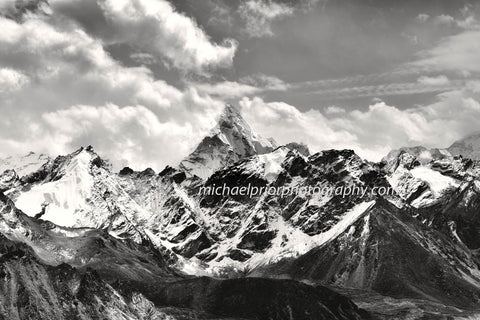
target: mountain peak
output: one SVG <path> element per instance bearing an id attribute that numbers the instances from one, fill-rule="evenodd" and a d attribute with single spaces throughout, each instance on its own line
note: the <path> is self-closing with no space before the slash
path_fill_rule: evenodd
<path id="1" fill-rule="evenodd" d="M 257 154 L 263 154 L 274 150 L 277 146 L 273 139 L 266 139 L 255 133 L 242 116 L 239 109 L 229 104 L 227 104 L 220 116 L 216 126 L 210 132 L 208 136 L 204 138 L 192 153 L 180 163 L 179 167 L 186 172 L 204 179 L 208 178 L 213 172 L 244 158 Z"/>
<path id="2" fill-rule="evenodd" d="M 45 163 L 51 160 L 49 156 L 45 154 L 41 153 L 30 152 L 24 155 L 20 155 L 10 156 L 0 160 L 0 174 L 9 169 L 13 169 L 17 174 L 20 177 L 24 176 L 36 171 Z"/>
<path id="3" fill-rule="evenodd" d="M 237 117 L 242 118 L 240 111 L 238 108 L 230 104 L 226 104 L 222 113 L 221 118 L 224 117 L 230 117 L 234 116 Z"/>
<path id="4" fill-rule="evenodd" d="M 480 160 L 480 132 L 476 132 L 468 136 L 453 143 L 447 150 L 453 155 L 460 155 L 466 158 L 469 158 L 475 160 Z"/>
<path id="5" fill-rule="evenodd" d="M 226 104 L 223 110 L 218 119 L 215 127 L 211 130 L 210 135 L 215 134 L 221 133 L 221 132 L 225 133 L 235 127 L 244 129 L 245 131 L 249 131 L 255 135 L 249 125 L 242 116 L 240 110 L 236 107 L 230 104 Z"/>

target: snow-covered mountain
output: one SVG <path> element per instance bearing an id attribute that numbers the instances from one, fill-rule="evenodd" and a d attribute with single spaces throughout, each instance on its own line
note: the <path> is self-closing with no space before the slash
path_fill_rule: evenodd
<path id="1" fill-rule="evenodd" d="M 245 121 L 237 108 L 231 105 L 227 105 L 221 115 L 216 126 L 211 131 L 200 143 L 192 153 L 180 163 L 179 168 L 187 173 L 191 175 L 195 175 L 203 179 L 207 178 L 214 172 L 234 163 L 243 158 L 258 154 L 263 154 L 272 151 L 277 145 L 273 139 L 266 139 L 255 133 Z"/>
<path id="2" fill-rule="evenodd" d="M 170 268 L 164 256 L 147 239 L 140 244 L 127 239 L 118 239 L 101 230 L 84 228 L 66 228 L 28 216 L 19 210 L 10 199 L 0 192 L 0 318 L 5 319 L 52 319 L 56 320 L 77 319 L 185 319 L 304 319 L 308 320 L 325 319 L 341 320 L 356 319 L 369 319 L 369 314 L 360 309 L 347 298 L 321 286 L 314 287 L 288 280 L 248 279 L 216 280 L 209 278 L 192 278 Z"/>
<path id="3" fill-rule="evenodd" d="M 9 156 L 0 160 L 0 175 L 6 170 L 15 170 L 16 174 L 20 177 L 25 176 L 40 169 L 41 166 L 47 162 L 50 161 L 50 157 L 44 154 L 39 154 L 32 152 L 25 155 Z"/>
<path id="4" fill-rule="evenodd" d="M 463 157 L 478 160 L 480 160 L 480 133 L 476 133 L 466 137 L 453 143 L 447 150 L 453 155 L 462 155 Z"/>
<path id="5" fill-rule="evenodd" d="M 110 172 L 109 166 L 94 152 L 92 147 L 80 149 L 67 156 L 60 156 L 55 159 L 44 164 L 39 171 L 35 172 L 31 179 L 24 181 L 18 186 L 5 192 L 13 198 L 17 207 L 28 215 L 38 217 L 64 227 L 87 227 L 105 229 L 117 237 L 131 237 L 140 242 L 142 232 L 136 227 L 150 218 L 150 214 L 144 210 L 128 196 L 118 183 L 116 176 Z"/>
<path id="6" fill-rule="evenodd" d="M 452 177 L 442 174 L 441 170 L 435 170 L 443 166 L 450 167 L 452 171 L 460 172 L 463 168 L 460 160 L 454 158 L 447 150 L 441 149 L 429 149 L 420 146 L 418 147 L 405 148 L 391 151 L 383 160 L 387 173 L 387 178 L 390 184 L 401 198 L 403 200 L 415 207 L 421 207 L 430 205 L 434 203 L 450 190 L 453 190 L 459 187 L 460 181 Z"/>
<path id="7" fill-rule="evenodd" d="M 275 264 L 266 265 L 256 269 L 251 275 L 260 276 L 289 278 L 316 283 L 326 283 L 339 287 L 368 291 L 395 298 L 411 299 L 407 314 L 422 314 L 428 318 L 428 308 L 432 306 L 422 304 L 422 300 L 436 302 L 436 315 L 430 315 L 434 319 L 445 319 L 452 311 L 441 311 L 446 305 L 469 309 L 478 306 L 479 301 L 480 272 L 478 266 L 478 261 L 469 249 L 461 243 L 451 240 L 443 233 L 425 224 L 388 202 L 380 200 L 361 215 L 328 242 L 322 243 L 296 259 L 282 260 Z"/>
<path id="8" fill-rule="evenodd" d="M 5 206 L 27 214 L 3 215 L 7 222 L 0 225 L 0 232 L 11 241 L 21 242 L 29 247 L 40 264 L 65 264 L 82 269 L 85 262 L 92 260 L 103 280 L 115 290 L 122 290 L 112 284 L 115 277 L 123 279 L 128 273 L 128 285 L 138 289 L 145 285 L 129 278 L 139 270 L 158 275 L 151 283 L 188 275 L 233 278 L 252 276 L 290 278 L 310 283 L 335 285 L 382 318 L 389 319 L 400 314 L 406 300 L 426 316 L 433 316 L 432 307 L 442 315 L 477 315 L 480 292 L 480 164 L 467 158 L 453 155 L 446 149 L 404 148 L 390 152 L 379 164 L 363 160 L 351 150 L 326 150 L 312 155 L 304 145 L 293 143 L 279 147 L 255 134 L 233 106 L 227 106 L 216 127 L 177 168 L 167 167 L 158 174 L 152 170 L 134 171 L 127 167 L 117 173 L 90 147 L 80 149 L 70 154 L 45 161 L 20 174 L 8 169 L 0 177 L 0 188 L 11 200 Z M 157 294 L 163 297 L 161 303 L 187 303 L 188 290 L 181 286 L 170 289 L 176 300 L 172 302 L 165 294 L 148 286 L 145 290 L 134 291 L 143 295 L 141 305 L 158 306 Z M 161 270 L 140 264 L 135 259 L 146 260 L 149 249 L 162 257 Z M 210 280 L 194 280 L 186 286 L 201 291 L 210 286 L 220 288 Z M 107 249 L 91 249 L 100 256 L 78 255 L 90 244 L 108 243 Z M 256 188 L 256 193 L 210 192 L 220 187 L 224 189 Z M 392 313 L 387 315 L 370 299 L 389 301 Z M 312 299 L 310 289 L 293 285 L 307 300 Z M 136 258 L 117 252 L 127 242 L 128 253 L 143 252 Z M 241 297 L 252 284 L 240 281 Z M 99 262 L 99 256 L 112 264 L 112 275 L 108 275 L 108 265 Z M 275 301 L 270 301 L 280 312 L 286 311 Z M 287 285 L 267 282 L 267 288 Z M 384 194 L 375 193 L 380 188 L 392 191 Z M 135 270 L 124 270 L 123 264 L 133 266 Z M 345 190 L 357 190 L 357 193 L 344 194 Z M 211 294 L 225 294 L 219 289 Z M 356 319 L 361 312 L 353 311 Z M 296 308 L 307 308 L 302 303 Z"/>

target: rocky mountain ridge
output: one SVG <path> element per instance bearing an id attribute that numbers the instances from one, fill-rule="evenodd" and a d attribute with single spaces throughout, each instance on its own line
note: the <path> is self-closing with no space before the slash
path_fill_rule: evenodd
<path id="1" fill-rule="evenodd" d="M 243 279 L 224 281 L 207 278 L 192 278 L 169 267 L 162 254 L 146 238 L 140 245 L 128 239 L 120 240 L 99 229 L 69 229 L 26 216 L 4 194 L 0 192 L 0 317 L 11 319 L 125 319 L 285 319 L 289 318 L 304 319 L 369 319 L 368 313 L 359 309 L 348 299 L 320 286 L 309 286 L 292 281 L 261 279 Z M 253 288 L 265 290 L 261 300 L 256 299 L 250 294 Z M 278 291 L 287 293 L 278 295 Z"/>
<path id="2" fill-rule="evenodd" d="M 461 155 L 467 158 L 476 160 L 480 160 L 480 133 L 477 132 L 453 143 L 447 150 L 453 155 Z"/>
<path id="3" fill-rule="evenodd" d="M 277 147 L 276 142 L 272 139 L 266 139 L 255 133 L 245 121 L 237 108 L 227 104 L 219 119 L 217 124 L 203 140 L 199 144 L 193 152 L 180 163 L 179 168 L 187 174 L 205 179 L 217 170 L 234 163 L 241 159 L 254 155 L 268 153 Z"/>
<path id="4" fill-rule="evenodd" d="M 166 299 L 177 307 L 195 311 L 197 306 L 185 300 L 190 287 L 200 290 L 213 285 L 212 295 L 230 293 L 243 295 L 252 283 L 239 281 L 240 292 L 234 293 L 228 288 L 200 275 L 227 278 L 260 277 L 289 278 L 316 286 L 329 285 L 342 290 L 362 290 L 362 298 L 375 297 L 377 305 L 357 299 L 380 317 L 389 318 L 378 309 L 378 299 L 413 302 L 411 312 L 432 315 L 432 305 L 441 306 L 443 316 L 480 314 L 476 307 L 480 300 L 480 166 L 477 161 L 453 155 L 446 150 L 418 147 L 393 150 L 379 164 L 363 160 L 351 150 L 326 150 L 313 154 L 301 145 L 294 143 L 278 147 L 254 133 L 235 108 L 229 106 L 210 136 L 177 168 L 167 167 L 158 174 L 149 168 L 139 173 L 126 167 L 117 174 L 91 147 L 81 148 L 69 155 L 48 159 L 34 170 L 17 174 L 14 167 L 0 175 L 0 188 L 12 201 L 7 207 L 17 207 L 26 213 L 7 219 L 1 232 L 11 241 L 27 244 L 42 264 L 64 263 L 83 272 L 85 261 L 93 257 L 72 258 L 84 250 L 63 237 L 74 238 L 76 243 L 111 243 L 104 249 L 94 249 L 106 261 L 112 261 L 112 271 L 123 265 L 134 265 L 123 285 L 115 286 L 115 279 L 125 279 L 125 271 L 109 272 L 107 264 L 91 264 L 103 281 L 119 292 L 140 285 L 132 279 L 157 283 L 188 281 L 178 289 L 133 291 L 143 296 L 142 304 L 156 307 Z M 246 186 L 263 188 L 260 193 L 246 195 L 204 193 L 218 186 L 230 188 Z M 161 256 L 163 269 L 151 269 L 149 258 L 126 255 L 150 250 Z M 331 190 L 362 190 L 361 194 L 319 193 L 320 188 Z M 312 193 L 294 192 L 280 195 L 267 192 L 271 190 L 318 190 Z M 316 295 L 310 287 L 301 288 L 291 283 L 300 292 L 309 292 L 307 300 Z M 256 315 L 230 311 L 223 313 L 250 318 Z M 368 317 L 352 307 L 352 317 Z M 389 194 L 377 194 L 378 188 L 393 189 Z M 134 276 L 140 270 L 157 277 Z M 276 299 L 271 309 L 283 310 Z M 117 260 L 119 247 L 125 260 Z M 62 246 L 50 239 L 62 238 Z M 282 315 L 271 319 L 289 319 L 279 311 Z M 299 312 L 307 307 L 296 303 Z M 220 305 L 209 304 L 211 312 Z M 54 255 L 45 255 L 51 248 Z"/>

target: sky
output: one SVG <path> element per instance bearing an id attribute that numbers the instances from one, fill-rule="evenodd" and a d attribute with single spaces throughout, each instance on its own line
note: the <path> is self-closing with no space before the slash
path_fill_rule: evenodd
<path id="1" fill-rule="evenodd" d="M 446 0 L 201 0 L 24 0 L 20 1 L 0 0 L 0 157 L 32 151 L 46 153 L 52 156 L 69 153 L 81 146 L 93 145 L 96 151 L 119 168 L 127 165 L 138 170 L 150 167 L 158 171 L 166 165 L 175 165 L 190 152 L 209 131 L 226 103 L 237 106 L 255 131 L 282 144 L 293 141 L 306 143 L 312 151 L 350 148 L 366 159 L 378 161 L 392 149 L 404 146 L 448 147 L 453 142 L 480 129 L 480 1 Z"/>

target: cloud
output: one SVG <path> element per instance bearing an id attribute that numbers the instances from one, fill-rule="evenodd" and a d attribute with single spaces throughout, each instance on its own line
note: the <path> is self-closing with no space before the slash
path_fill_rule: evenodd
<path id="1" fill-rule="evenodd" d="M 138 169 L 145 165 L 160 171 L 166 164 L 175 164 L 193 148 L 201 137 L 213 126 L 215 117 L 222 109 L 223 103 L 192 88 L 180 90 L 161 80 L 156 80 L 147 67 L 126 67 L 112 58 L 104 49 L 102 41 L 89 35 L 74 24 L 56 26 L 46 17 L 31 17 L 22 23 L 0 17 L 0 60 L 3 66 L 0 72 L 1 88 L 11 88 L 0 92 L 3 117 L 0 119 L 1 155 L 32 151 L 46 152 L 54 156 L 70 152 L 83 144 L 92 144 L 100 154 L 107 155 L 118 166 L 126 161 L 135 160 L 131 165 Z"/>
<path id="2" fill-rule="evenodd" d="M 450 82 L 448 78 L 444 75 L 439 75 L 441 76 L 433 77 L 423 76 L 417 79 L 418 83 L 429 86 L 441 86 L 448 85 Z"/>
<path id="3" fill-rule="evenodd" d="M 477 29 L 479 28 L 479 24 L 475 17 L 475 15 L 471 14 L 465 12 L 461 18 L 455 18 L 452 16 L 443 14 L 435 17 L 431 20 L 437 25 L 439 25 L 454 26 L 460 28 L 469 30 L 473 29 Z"/>
<path id="4" fill-rule="evenodd" d="M 231 8 L 220 0 L 213 0 L 206 3 L 210 4 L 211 14 L 207 22 L 208 25 L 218 26 L 229 29 L 233 27 L 235 22 L 234 16 L 231 11 Z"/>
<path id="5" fill-rule="evenodd" d="M 109 159 L 114 159 L 116 167 L 128 165 L 140 170 L 158 163 L 158 156 L 165 157 L 169 154 L 186 154 L 192 146 L 188 141 L 195 133 L 190 123 L 180 124 L 173 122 L 161 122 L 156 114 L 144 106 L 131 106 L 121 107 L 111 104 L 103 106 L 73 106 L 69 108 L 43 114 L 42 119 L 45 125 L 37 129 L 35 133 L 43 139 L 45 143 L 49 143 L 61 146 L 74 146 L 87 145 L 94 141 L 96 149 L 101 151 L 101 155 Z M 66 151 L 59 148 L 58 152 Z M 176 143 L 171 143 L 172 139 Z"/>
<path id="6" fill-rule="evenodd" d="M 250 37 L 257 38 L 268 36 L 272 36 L 273 34 L 271 27 L 272 22 L 274 21 L 293 14 L 294 12 L 294 8 L 286 4 L 275 2 L 271 0 L 249 0 L 241 3 L 238 9 L 240 15 L 246 24 L 245 31 Z"/>
<path id="7" fill-rule="evenodd" d="M 392 83 L 386 84 L 379 84 L 363 86 L 344 87 L 338 88 L 331 88 L 309 91 L 308 94 L 314 94 L 323 98 L 332 99 L 348 99 L 360 97 L 371 97 L 392 96 L 407 95 L 423 93 L 429 93 L 442 92 L 461 88 L 465 86 L 465 81 L 461 80 L 455 80 L 449 81 L 448 78 L 440 76 L 439 78 L 423 76 L 421 77 L 415 82 Z"/>
<path id="8" fill-rule="evenodd" d="M 75 0 L 71 1 L 61 0 L 52 0 L 51 5 L 55 11 L 69 16 L 83 25 L 86 30 L 100 37 L 107 43 L 125 43 L 141 51 L 166 60 L 169 64 L 178 69 L 188 71 L 199 72 L 220 67 L 231 67 L 238 43 L 233 39 L 226 39 L 220 44 L 214 42 L 194 20 L 175 10 L 171 3 L 165 0 Z M 86 10 L 89 14 L 79 14 Z M 91 23 L 94 18 L 96 23 Z"/>
<path id="9" fill-rule="evenodd" d="M 463 76 L 469 76 L 471 72 L 478 72 L 480 69 L 479 59 L 476 59 L 480 52 L 480 48 L 476 45 L 480 40 L 480 22 L 475 18 L 480 6 L 468 4 L 456 13 L 443 14 L 436 16 L 430 16 L 426 14 L 422 14 L 417 17 L 417 20 L 430 23 L 424 28 L 433 30 L 438 33 L 449 34 L 438 41 L 434 41 L 434 46 L 417 53 L 417 59 L 411 63 L 401 66 L 408 70 L 419 70 L 423 72 L 443 72 L 450 71 Z"/>
<path id="10" fill-rule="evenodd" d="M 447 14 L 443 14 L 433 17 L 428 14 L 423 13 L 418 15 L 416 19 L 422 23 L 429 21 L 433 24 L 438 26 L 441 25 L 452 27 L 456 27 L 466 29 L 478 29 L 479 25 L 476 19 L 475 15 L 478 10 L 479 6 L 475 6 L 468 4 L 459 10 L 459 14 L 453 15 Z"/>
<path id="11" fill-rule="evenodd" d="M 0 68 L 0 93 L 3 92 L 17 90 L 19 89 L 29 81 L 28 77 L 21 73 L 15 70 L 7 68 Z"/>
<path id="12" fill-rule="evenodd" d="M 426 14 L 419 14 L 416 19 L 422 22 L 426 22 L 430 17 L 430 15 Z"/>
<path id="13" fill-rule="evenodd" d="M 378 161 L 392 149 L 407 146 L 424 145 L 428 147 L 447 147 L 456 140 L 477 130 L 480 125 L 480 109 L 478 84 L 473 85 L 468 88 L 450 91 L 438 95 L 436 103 L 404 110 L 388 105 L 381 101 L 376 101 L 365 110 L 350 110 L 338 107 L 327 108 L 325 114 L 318 110 L 309 110 L 303 112 L 292 106 L 282 102 L 266 102 L 260 98 L 243 98 L 240 102 L 243 114 L 256 130 L 266 136 L 271 136 L 283 144 L 294 141 L 307 143 L 312 150 L 317 151 L 332 148 L 336 149 L 347 148 L 353 149 L 361 156 L 371 160 Z"/>
<path id="14" fill-rule="evenodd" d="M 439 24 L 451 25 L 455 23 L 455 19 L 452 16 L 443 14 L 434 18 L 434 23 Z"/>
<path id="15" fill-rule="evenodd" d="M 269 91 L 285 91 L 290 86 L 281 80 L 281 79 L 263 74 L 254 74 L 254 75 L 243 77 L 238 81 L 225 81 L 209 84 L 211 83 L 200 83 L 190 82 L 189 85 L 202 93 L 226 99 L 236 98 L 244 96 L 248 96 L 262 92 Z"/>
<path id="16" fill-rule="evenodd" d="M 325 109 L 325 113 L 328 115 L 329 114 L 339 114 L 347 112 L 345 111 L 346 110 L 337 106 L 330 106 Z"/>
<path id="17" fill-rule="evenodd" d="M 47 0 L 4 0 L 0 2 L 0 14 L 6 17 L 17 20 L 21 20 L 24 16 L 33 13 L 44 13 L 48 12 L 48 5 Z"/>
<path id="18" fill-rule="evenodd" d="M 346 130 L 337 130 L 331 127 L 327 119 L 323 114 L 316 110 L 312 110 L 305 112 L 301 112 L 293 106 L 283 102 L 266 102 L 258 97 L 253 98 L 243 98 L 239 103 L 241 107 L 243 115 L 260 133 L 266 136 L 272 136 L 280 142 L 285 144 L 292 141 L 303 142 L 317 149 L 322 149 L 331 147 L 342 144 L 345 141 L 350 141 L 355 138 Z"/>
<path id="19" fill-rule="evenodd" d="M 476 19 L 476 15 L 479 11 L 480 7 L 468 4 L 461 9 L 458 15 L 450 15 L 442 14 L 431 19 L 434 24 L 448 25 L 450 34 L 439 41 L 432 47 L 419 52 L 416 59 L 410 63 L 401 67 L 408 70 L 415 70 L 423 72 L 448 72 L 465 77 L 469 77 L 472 73 L 476 73 L 480 72 L 480 47 L 477 45 L 480 40 L 480 22 Z"/>
<path id="20" fill-rule="evenodd" d="M 190 83 L 190 85 L 198 90 L 203 93 L 211 95 L 228 99 L 228 98 L 241 97 L 247 95 L 251 95 L 262 91 L 262 89 L 254 86 L 233 81 L 222 81 L 224 82 L 213 83 L 215 84 L 201 83 Z"/>
<path id="21" fill-rule="evenodd" d="M 259 73 L 248 76 L 242 77 L 239 81 L 242 83 L 249 84 L 256 87 L 263 88 L 263 90 L 286 91 L 290 86 L 282 80 L 276 77 Z"/>
<path id="22" fill-rule="evenodd" d="M 461 89 L 470 81 L 478 78 L 480 71 L 480 48 L 477 44 L 480 40 L 480 24 L 476 19 L 473 11 L 463 10 L 461 17 L 454 18 L 446 15 L 434 17 L 433 18 L 425 14 L 420 15 L 416 18 L 422 21 L 431 20 L 437 23 L 450 23 L 455 27 L 449 31 L 457 33 L 445 37 L 436 43 L 433 47 L 418 52 L 412 62 L 403 64 L 392 71 L 378 74 L 351 76 L 339 79 L 332 79 L 295 83 L 289 86 L 296 90 L 328 99 L 350 99 L 360 97 L 407 95 L 422 93 L 438 93 Z M 448 76 L 439 74 L 448 74 Z"/>
<path id="23" fill-rule="evenodd" d="M 409 64 L 410 67 L 417 68 L 428 71 L 448 71 L 469 73 L 472 72 L 480 72 L 480 59 L 477 58 L 480 56 L 480 48 L 478 44 L 480 40 L 480 30 L 467 30 L 460 33 L 443 39 L 438 45 L 428 50 L 423 51 L 419 53 L 419 59 Z"/>
<path id="24" fill-rule="evenodd" d="M 148 65 L 156 63 L 157 61 L 153 55 L 146 53 L 138 52 L 130 55 L 130 58 L 138 63 L 145 65 Z"/>
<path id="25" fill-rule="evenodd" d="M 165 164 L 175 164 L 193 148 L 214 123 L 214 119 L 224 105 L 220 99 L 259 95 L 266 91 L 298 90 L 334 98 L 439 92 L 436 103 L 404 110 L 375 100 L 367 109 L 353 110 L 336 105 L 326 109 L 302 111 L 284 102 L 267 102 L 259 97 L 245 97 L 240 100 L 244 115 L 261 134 L 272 136 L 284 143 L 294 140 L 305 142 L 316 151 L 327 148 L 354 148 L 363 156 L 376 160 L 393 148 L 405 145 L 426 144 L 430 146 L 443 146 L 478 128 L 480 116 L 479 103 L 480 86 L 474 73 L 480 71 L 478 43 L 480 32 L 471 27 L 445 39 L 429 50 L 423 51 L 414 62 L 401 70 L 379 74 L 291 84 L 269 75 L 255 74 L 232 81 L 213 83 L 187 83 L 186 89 L 179 89 L 156 77 L 148 65 L 162 59 L 181 72 L 207 72 L 212 68 L 229 67 L 236 51 L 236 43 L 218 43 L 211 39 L 194 20 L 178 12 L 166 1 L 127 0 L 98 2 L 91 0 L 50 0 L 52 14 L 27 14 L 17 21 L 0 17 L 0 91 L 2 114 L 0 121 L 0 151 L 3 155 L 34 150 L 55 155 L 70 152 L 81 144 L 92 144 L 99 153 L 112 159 L 117 167 L 127 162 L 138 170 L 148 166 L 160 171 Z M 293 4 L 254 0 L 240 2 L 250 14 L 243 18 L 252 23 L 254 36 L 263 36 L 273 33 L 271 23 L 300 9 Z M 126 53 L 129 58 L 143 63 L 142 67 L 131 67 L 113 58 L 115 44 L 136 50 Z M 457 74 L 462 69 L 469 77 Z"/>

